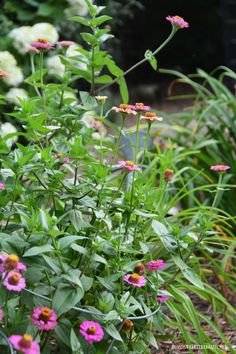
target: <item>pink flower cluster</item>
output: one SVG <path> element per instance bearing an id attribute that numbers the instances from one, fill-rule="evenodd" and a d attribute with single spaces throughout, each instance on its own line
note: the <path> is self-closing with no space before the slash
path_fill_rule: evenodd
<path id="1" fill-rule="evenodd" d="M 29 334 L 26 334 L 22 335 L 11 335 L 9 338 L 10 343 L 11 343 L 14 348 L 15 349 L 25 354 L 40 354 L 40 350 L 39 346 L 37 342 L 33 340 L 32 336 L 28 335 Z"/>
<path id="2" fill-rule="evenodd" d="M 31 317 L 31 322 L 41 331 L 49 331 L 53 329 L 57 326 L 57 316 L 54 310 L 51 309 L 47 307 L 38 307 L 36 308 L 35 308 L 33 313 Z"/>
<path id="3" fill-rule="evenodd" d="M 43 50 L 49 50 L 55 48 L 50 44 L 49 43 L 47 39 L 39 39 L 36 41 L 32 42 L 30 47 L 34 48 L 38 50 L 42 49 Z"/>
<path id="4" fill-rule="evenodd" d="M 149 262 L 147 262 L 147 265 L 148 269 L 153 271 L 160 270 L 164 269 L 166 266 L 165 262 L 163 260 L 159 259 L 158 260 L 154 260 Z"/>
<path id="5" fill-rule="evenodd" d="M 225 164 L 220 164 L 222 165 L 214 165 L 210 167 L 211 170 L 219 172 L 224 172 L 230 169 L 230 166 L 229 166 Z"/>
<path id="6" fill-rule="evenodd" d="M 88 343 L 92 345 L 94 341 L 97 342 L 101 341 L 102 340 L 104 336 L 104 332 L 103 329 L 99 323 L 92 321 L 84 321 L 80 326 L 80 334 L 84 336 L 85 340 L 87 340 Z"/>
<path id="7" fill-rule="evenodd" d="M 20 292 L 22 290 L 26 287 L 26 283 L 25 280 L 20 272 L 21 271 L 26 271 L 26 267 L 24 263 L 19 262 L 19 257 L 16 255 L 11 254 L 9 255 L 4 255 L 0 256 L 0 273 L 2 273 L 3 283 L 4 286 L 10 291 Z"/>

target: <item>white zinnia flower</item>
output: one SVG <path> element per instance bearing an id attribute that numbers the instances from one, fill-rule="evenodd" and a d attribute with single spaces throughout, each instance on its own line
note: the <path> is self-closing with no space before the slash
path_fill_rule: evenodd
<path id="1" fill-rule="evenodd" d="M 61 63 L 61 61 L 59 55 L 55 55 L 46 59 L 46 64 L 49 70 L 49 73 L 52 74 L 56 74 L 62 77 L 64 75 L 65 69 L 65 65 Z"/>
<path id="2" fill-rule="evenodd" d="M 78 100 L 77 102 L 77 97 L 75 93 L 71 91 L 65 91 L 63 95 L 64 99 L 68 98 L 75 99 L 73 100 L 75 101 L 70 104 L 73 105 L 77 104 Z"/>
<path id="3" fill-rule="evenodd" d="M 19 97 L 22 100 L 26 100 L 28 99 L 28 95 L 26 91 L 24 89 L 20 88 L 11 88 L 6 94 L 6 96 L 10 102 L 12 102 L 16 104 L 19 104 Z"/>
<path id="4" fill-rule="evenodd" d="M 35 34 L 32 27 L 30 26 L 21 26 L 21 27 L 13 29 L 9 34 L 9 37 L 13 39 L 13 46 L 22 54 L 26 53 L 31 43 L 37 39 L 36 37 L 35 39 Z"/>
<path id="5" fill-rule="evenodd" d="M 3 137 L 9 134 L 17 132 L 17 130 L 11 123 L 5 122 L 7 123 L 3 123 L 0 127 L 0 136 Z M 6 140 L 6 143 L 8 147 L 11 147 L 13 143 L 17 140 L 17 136 L 13 137 L 12 137 Z"/>
<path id="6" fill-rule="evenodd" d="M 40 39 L 38 38 L 47 39 L 49 43 L 50 44 L 55 44 L 58 40 L 59 36 L 57 31 L 55 27 L 49 23 L 36 23 L 32 28 L 33 33 L 35 40 Z"/>
<path id="7" fill-rule="evenodd" d="M 16 59 L 15 58 L 10 52 L 6 51 L 0 51 L 0 68 L 7 71 L 7 69 L 17 65 Z"/>
<path id="8" fill-rule="evenodd" d="M 75 16 L 73 15 L 86 16 L 88 13 L 88 7 L 85 0 L 67 0 L 68 4 L 69 2 L 70 7 L 68 7 L 65 11 L 66 16 Z"/>
<path id="9" fill-rule="evenodd" d="M 20 84 L 24 79 L 22 70 L 17 66 L 17 64 L 16 60 L 12 54 L 7 51 L 1 51 L 0 54 L 0 70 L 1 70 L 5 71 L 8 75 L 8 76 L 3 78 L 3 81 L 10 86 L 16 86 Z"/>

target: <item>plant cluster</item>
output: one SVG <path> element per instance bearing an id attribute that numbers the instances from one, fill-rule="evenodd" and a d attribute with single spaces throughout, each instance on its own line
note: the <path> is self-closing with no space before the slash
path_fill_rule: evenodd
<path id="1" fill-rule="evenodd" d="M 105 9 L 87 0 L 90 18 L 75 16 L 71 20 L 88 27 L 89 31 L 80 34 L 87 45 L 69 58 L 62 53 L 74 43 L 60 40 L 60 61 L 66 67 L 62 76 L 55 74 L 57 81 L 51 82 L 44 64 L 45 54 L 55 46 L 40 35 L 30 43 L 29 53 L 32 73 L 25 81 L 34 90 L 27 99 L 18 98 L 15 110 L 6 115 L 18 122 L 21 130 L 5 133 L 0 142 L 1 156 L 0 188 L 1 222 L 0 243 L 1 247 L 0 266 L 1 279 L 0 296 L 0 323 L 1 351 L 12 353 L 16 351 L 27 354 L 68 353 L 126 354 L 151 353 L 151 347 L 158 349 L 158 342 L 166 328 L 181 330 L 184 341 L 188 344 L 214 345 L 213 340 L 201 329 L 200 320 L 206 321 L 233 354 L 232 346 L 213 320 L 196 310 L 188 294 L 193 293 L 213 305 L 215 318 L 223 306 L 229 320 L 235 316 L 236 310 L 221 294 L 208 283 L 208 277 L 211 272 L 211 260 L 207 263 L 195 253 L 213 252 L 217 256 L 223 254 L 227 249 L 231 240 L 222 237 L 216 226 L 224 225 L 224 231 L 233 219 L 227 212 L 215 207 L 224 188 L 234 187 L 222 181 L 230 166 L 213 164 L 212 169 L 219 177 L 218 183 L 204 183 L 208 178 L 208 173 L 188 166 L 188 151 L 173 146 L 156 144 L 153 151 L 148 151 L 149 134 L 166 121 L 155 110 L 143 103 L 128 104 L 128 92 L 124 76 L 132 69 L 146 61 L 156 68 L 155 55 L 166 45 L 179 29 L 188 27 L 188 23 L 178 16 L 167 16 L 173 30 L 167 40 L 155 52 L 147 51 L 144 59 L 125 72 L 117 66 L 110 55 L 101 48 L 104 41 L 110 38 L 109 29 L 101 27 L 111 18 L 100 13 Z M 135 142 L 129 146 L 133 149 L 134 161 L 128 161 L 119 154 L 123 135 L 129 139 L 129 131 L 124 127 L 127 120 L 134 120 Z M 118 82 L 124 103 L 113 107 L 108 97 L 97 94 L 106 86 Z M 91 91 L 79 91 L 79 98 L 66 96 L 66 92 L 74 92 L 70 85 L 76 80 L 85 80 Z M 121 116 L 121 128 L 111 123 L 108 119 L 112 113 Z M 212 205 L 202 201 L 202 193 L 215 193 Z M 194 207 L 180 208 L 181 201 L 188 197 L 194 203 Z M 145 126 L 144 148 L 140 149 L 140 131 Z M 195 173 L 190 179 L 184 177 L 188 168 Z M 2 70 L 0 75 L 4 80 L 10 73 Z M 24 143 L 16 142 L 17 137 L 24 138 Z M 2 94 L 0 102 L 4 105 L 6 98 Z M 221 349 L 214 349 L 214 353 L 222 353 Z"/>

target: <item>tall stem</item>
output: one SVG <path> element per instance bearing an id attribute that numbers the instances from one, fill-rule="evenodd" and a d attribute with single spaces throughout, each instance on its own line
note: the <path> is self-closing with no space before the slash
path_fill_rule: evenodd
<path id="1" fill-rule="evenodd" d="M 137 159 L 139 144 L 139 133 L 140 121 L 141 115 L 142 114 L 138 113 L 137 122 L 136 131 L 135 142 L 135 146 L 134 161 L 135 165 L 137 163 Z"/>
<path id="2" fill-rule="evenodd" d="M 146 58 L 144 58 L 138 62 L 125 71 L 120 77 L 118 77 L 112 81 L 112 82 L 101 87 L 96 91 L 101 91 L 112 85 L 117 82 L 120 78 L 125 76 L 139 66 L 148 61 L 148 59 Z M 153 52 L 153 56 L 154 56 L 162 50 L 174 36 L 177 30 L 174 26 L 173 26 L 170 34 L 164 42 Z"/>
<path id="3" fill-rule="evenodd" d="M 149 136 L 151 125 L 152 124 L 148 123 L 148 126 L 145 139 L 145 142 L 143 154 L 141 165 L 142 166 L 143 166 L 143 162 L 144 164 L 147 149 Z"/>

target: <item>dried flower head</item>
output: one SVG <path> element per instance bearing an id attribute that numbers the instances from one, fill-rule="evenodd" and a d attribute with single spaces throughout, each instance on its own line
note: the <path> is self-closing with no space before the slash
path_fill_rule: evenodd
<path id="1" fill-rule="evenodd" d="M 166 170 L 165 168 L 164 175 L 164 180 L 167 182 L 171 181 L 172 177 L 173 179 L 174 171 L 171 169 L 167 168 Z"/>
<path id="2" fill-rule="evenodd" d="M 167 16 L 166 19 L 167 20 L 174 26 L 178 29 L 188 28 L 189 27 L 189 23 L 185 21 L 182 17 L 178 16 Z"/>
<path id="3" fill-rule="evenodd" d="M 145 272 L 145 266 L 140 262 L 136 264 L 135 269 L 134 267 L 135 273 L 136 273 L 140 275 L 144 274 Z"/>
<path id="4" fill-rule="evenodd" d="M 124 320 L 122 328 L 123 331 L 128 332 L 132 329 L 134 324 L 133 323 L 131 320 L 127 319 L 125 320 Z"/>

